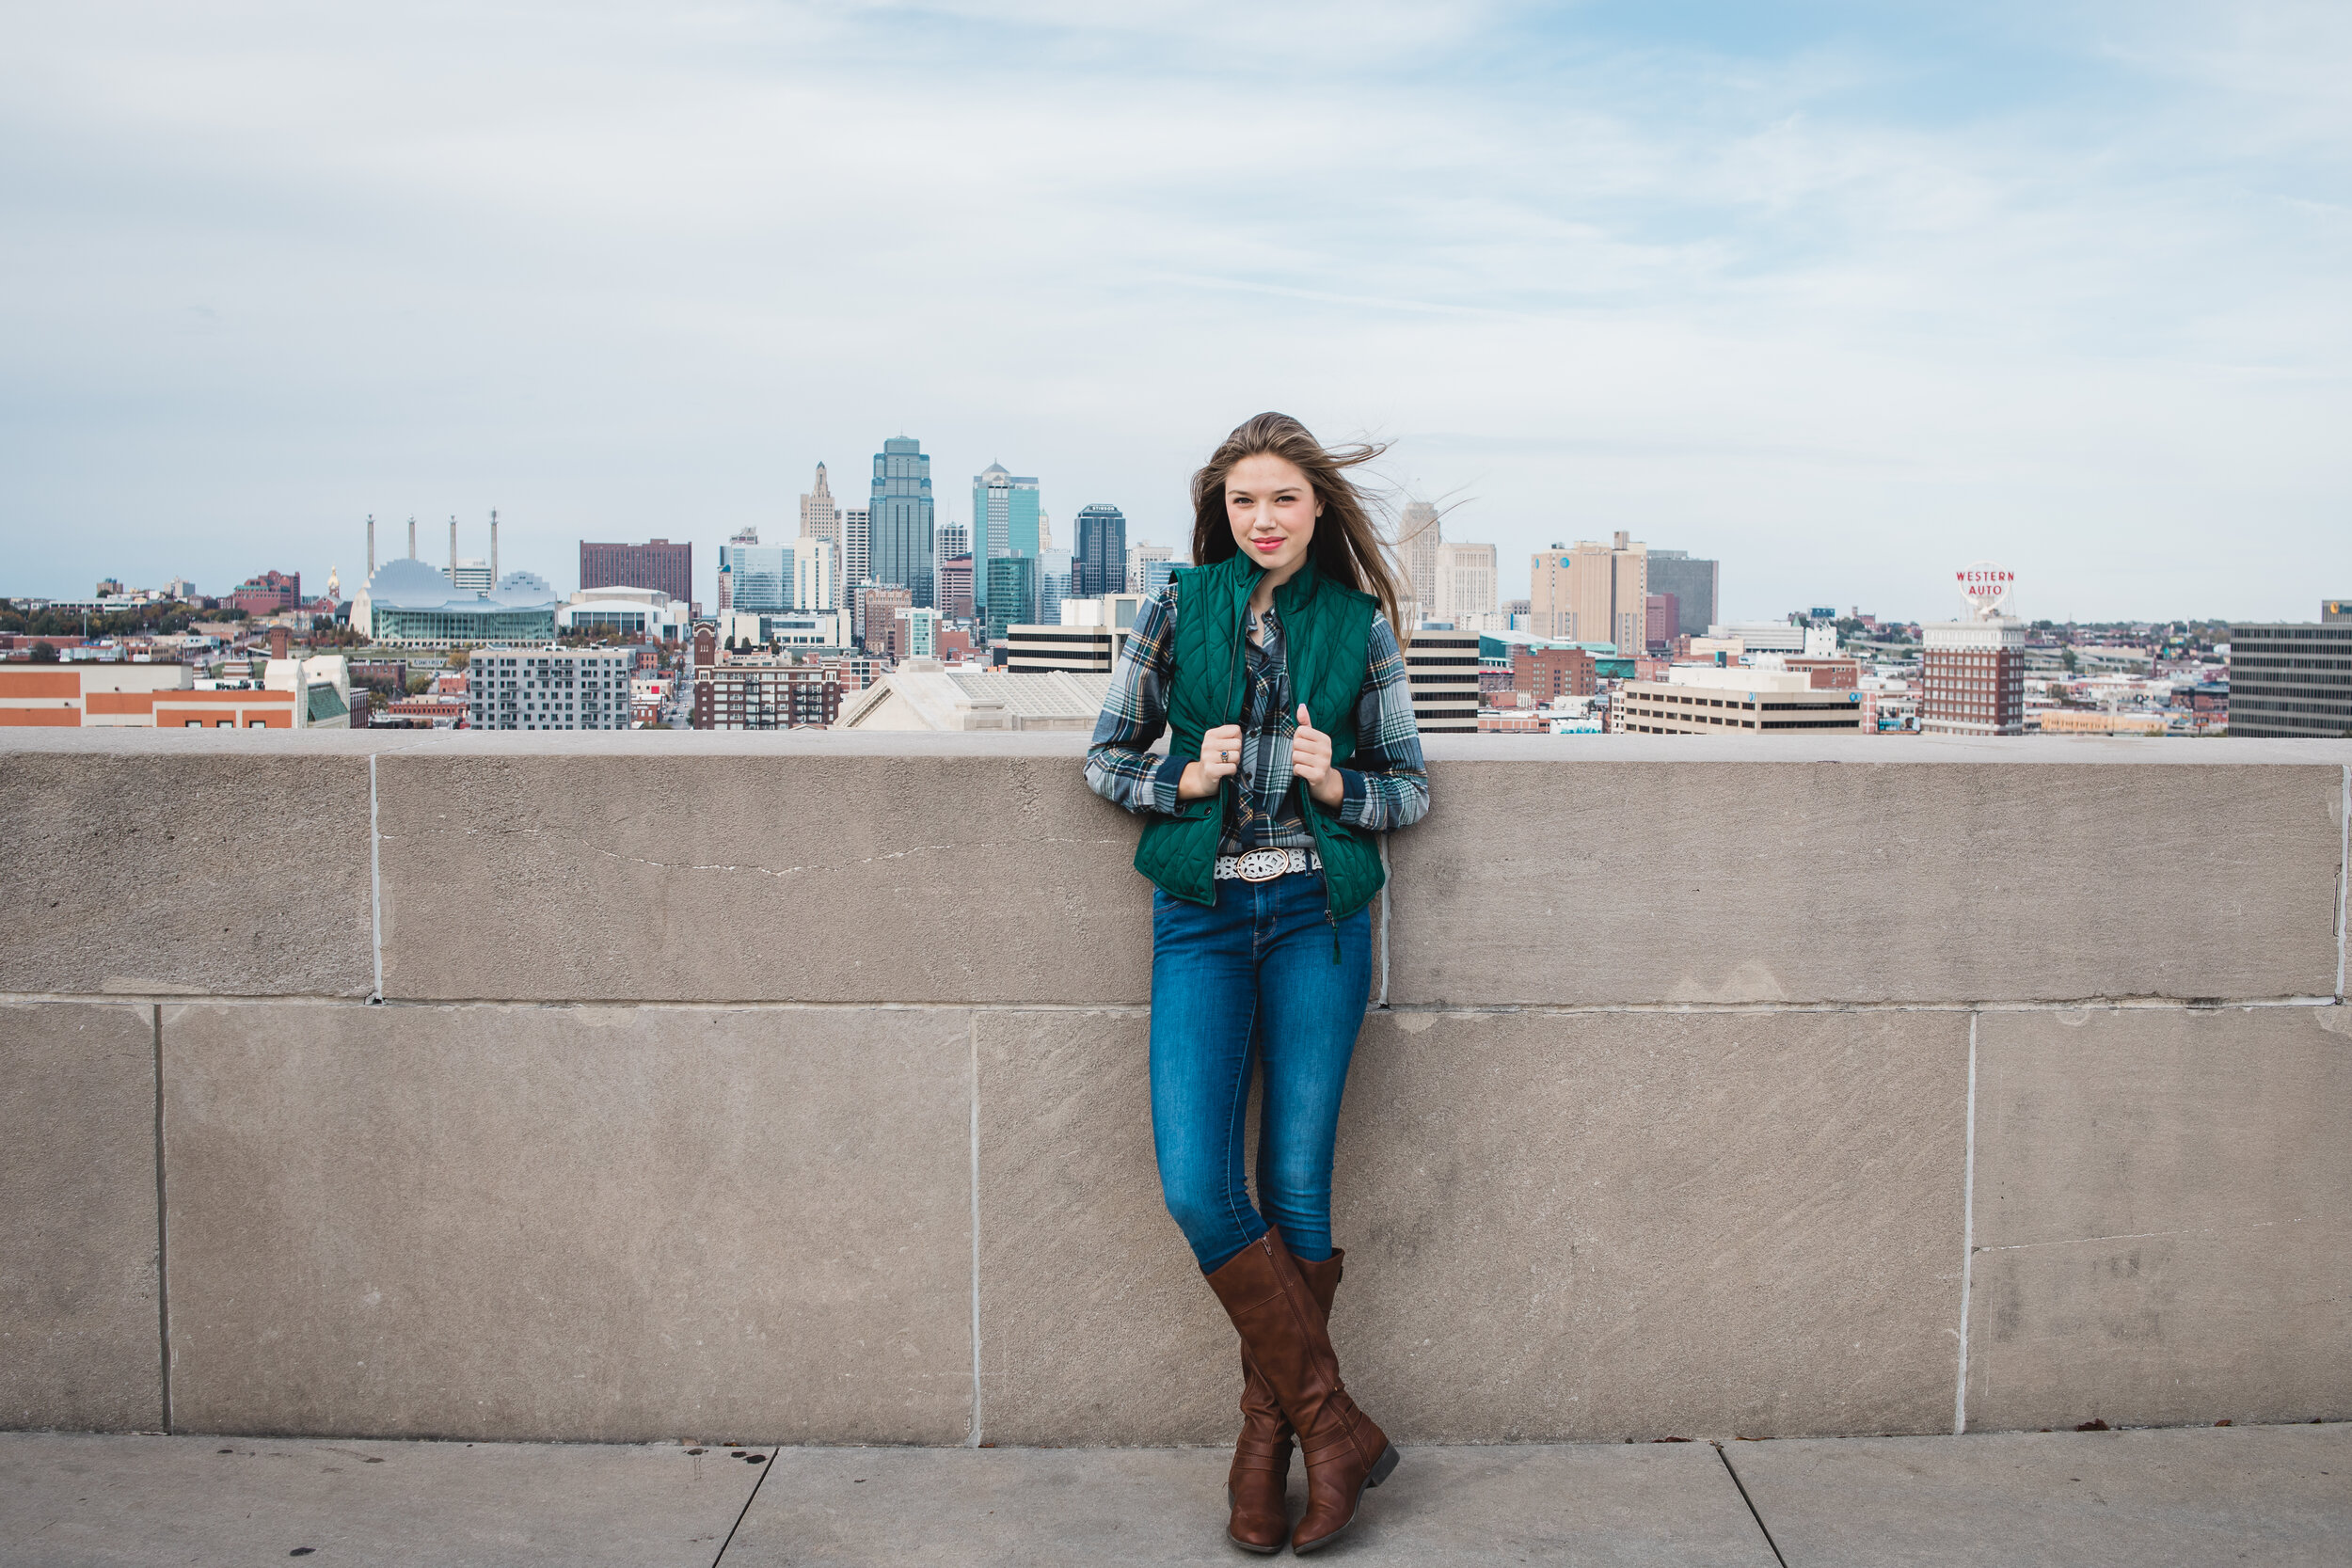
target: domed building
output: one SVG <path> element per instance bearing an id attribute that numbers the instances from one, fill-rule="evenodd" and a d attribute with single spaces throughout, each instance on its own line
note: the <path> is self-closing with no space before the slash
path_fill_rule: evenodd
<path id="1" fill-rule="evenodd" d="M 380 567 L 353 599 L 350 623 L 354 630 L 378 643 L 429 646 L 498 643 L 537 645 L 554 641 L 560 598 L 547 580 L 530 572 L 510 573 L 488 592 L 469 592 L 454 588 L 446 573 L 410 557 L 392 561 Z"/>

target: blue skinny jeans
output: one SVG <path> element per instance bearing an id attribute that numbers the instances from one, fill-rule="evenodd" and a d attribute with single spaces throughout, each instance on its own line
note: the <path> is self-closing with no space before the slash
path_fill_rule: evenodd
<path id="1" fill-rule="evenodd" d="M 1295 1257 L 1316 1262 L 1332 1256 L 1329 1210 L 1336 1127 L 1353 1049 L 1364 1018 L 1370 980 L 1370 916 L 1363 909 L 1336 924 L 1327 922 L 1322 875 L 1306 871 L 1258 883 L 1217 881 L 1217 905 L 1209 910 L 1154 890 L 1150 1076 L 1154 1148 L 1165 1200 L 1204 1273 L 1213 1273 L 1276 1224 Z M 1255 1168 L 1259 1205 L 1252 1206 L 1242 1165 L 1247 1109 L 1253 1069 L 1263 1069 L 1260 1138 Z"/>

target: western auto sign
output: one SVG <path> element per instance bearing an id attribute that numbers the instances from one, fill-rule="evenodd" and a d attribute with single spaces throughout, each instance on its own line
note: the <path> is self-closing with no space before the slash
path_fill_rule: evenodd
<path id="1" fill-rule="evenodd" d="M 1979 561 L 1959 569 L 1956 574 L 1957 585 L 1972 616 L 1978 619 L 1989 619 L 2000 613 L 2013 589 L 2015 574 L 1993 562 Z"/>

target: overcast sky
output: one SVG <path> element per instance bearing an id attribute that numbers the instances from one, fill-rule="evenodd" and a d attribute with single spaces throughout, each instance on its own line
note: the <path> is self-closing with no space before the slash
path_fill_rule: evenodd
<path id="1" fill-rule="evenodd" d="M 427 560 L 443 559 L 452 513 L 474 556 L 500 509 L 503 564 L 574 584 L 579 539 L 691 538 L 707 600 L 721 542 L 744 524 L 787 537 L 816 462 L 854 499 L 885 436 L 922 439 L 945 518 L 969 519 L 971 476 L 993 460 L 1038 477 L 1062 543 L 1080 505 L 1120 504 L 1135 539 L 1184 540 L 1185 476 L 1231 425 L 1264 407 L 1295 412 L 1327 439 L 1389 439 L 1388 484 L 1454 502 L 1447 535 L 1500 545 L 1506 593 L 1524 594 L 1531 549 L 1613 531 L 1721 559 L 1727 617 L 1830 603 L 1915 618 L 1952 612 L 1951 570 L 1982 556 L 2012 567 L 2026 616 L 2312 616 L 2352 578 L 2352 5 L 2321 4 L 1414 5 L 787 4 L 219 5 L 8 6 L 0 47 L 0 592 L 87 594 L 100 575 L 220 592 L 263 566 L 360 577 L 370 512 L 389 559 L 413 514 Z"/>

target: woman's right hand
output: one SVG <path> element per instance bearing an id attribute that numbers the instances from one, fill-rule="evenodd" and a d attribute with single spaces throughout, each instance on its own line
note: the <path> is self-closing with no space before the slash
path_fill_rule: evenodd
<path id="1" fill-rule="evenodd" d="M 1223 780 L 1237 771 L 1242 741 L 1241 728 L 1237 723 L 1221 726 L 1203 732 L 1200 757 L 1187 763 L 1178 786 L 1179 799 L 1187 800 L 1205 799 L 1217 793 Z"/>

